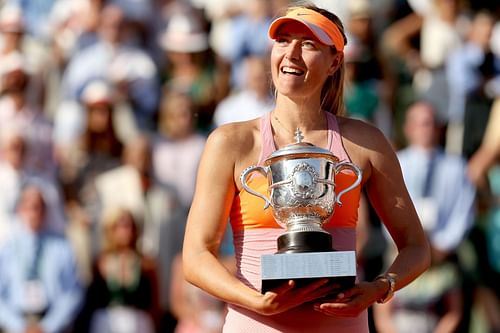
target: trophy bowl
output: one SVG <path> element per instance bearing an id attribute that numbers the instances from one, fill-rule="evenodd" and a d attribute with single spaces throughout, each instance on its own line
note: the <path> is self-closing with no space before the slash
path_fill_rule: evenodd
<path id="1" fill-rule="evenodd" d="M 269 269 L 263 266 L 262 274 L 265 279 L 268 270 L 276 270 L 270 266 L 295 266 L 290 268 L 284 267 L 284 273 L 270 273 L 271 279 L 286 279 L 289 271 L 295 269 L 301 265 L 315 266 L 317 264 L 304 262 L 303 259 L 307 260 L 330 261 L 334 256 L 339 257 L 341 253 L 326 255 L 324 254 L 333 251 L 332 235 L 321 227 L 333 216 L 336 205 L 342 205 L 341 200 L 342 196 L 359 185 L 362 179 L 362 172 L 355 164 L 348 162 L 342 162 L 328 150 L 317 147 L 310 143 L 301 141 L 301 136 L 299 131 L 296 142 L 274 152 L 265 160 L 263 166 L 250 166 L 242 172 L 240 178 L 243 188 L 249 193 L 263 199 L 265 203 L 264 209 L 271 207 L 274 218 L 287 231 L 277 238 L 277 253 L 274 257 L 263 256 L 263 264 L 268 262 Z M 267 177 L 269 198 L 247 186 L 247 179 L 255 171 Z M 358 178 L 348 187 L 336 193 L 335 176 L 344 170 L 351 170 Z M 321 267 L 319 271 L 310 273 L 319 277 L 325 274 L 331 275 L 336 273 L 326 272 Z M 353 266 L 354 251 L 349 251 L 349 266 Z M 298 278 L 308 278 L 313 276 L 301 276 L 299 272 Z M 284 254 L 298 254 L 284 258 Z M 289 264 L 278 263 L 284 260 Z M 311 255 L 304 256 L 307 252 Z"/>

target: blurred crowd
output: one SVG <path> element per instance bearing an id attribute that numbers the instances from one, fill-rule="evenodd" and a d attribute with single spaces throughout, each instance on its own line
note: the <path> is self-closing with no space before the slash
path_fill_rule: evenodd
<path id="1" fill-rule="evenodd" d="M 272 110 L 274 102 L 268 60 L 271 43 L 266 33 L 270 22 L 293 1 L 283 0 L 0 0 L 0 333 L 97 332 L 101 333 L 156 332 L 201 333 L 221 332 L 225 305 L 183 280 L 180 255 L 185 222 L 194 191 L 197 167 L 208 133 L 224 123 L 253 119 Z M 380 128 L 392 142 L 400 160 L 405 181 L 431 243 L 433 256 L 431 269 L 402 291 L 388 304 L 375 306 L 370 313 L 372 332 L 459 332 L 500 333 L 500 8 L 499 2 L 484 0 L 314 0 L 315 4 L 337 13 L 345 24 L 348 40 L 345 51 L 346 81 L 345 98 L 346 116 L 362 119 Z M 395 250 L 369 202 L 362 200 L 359 212 L 358 245 L 359 277 L 371 280 L 381 273 Z M 220 248 L 229 270 L 233 269 L 230 231 Z"/>

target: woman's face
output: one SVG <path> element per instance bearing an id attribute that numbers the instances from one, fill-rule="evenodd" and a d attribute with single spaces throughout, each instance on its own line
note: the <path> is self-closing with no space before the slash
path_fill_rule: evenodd
<path id="1" fill-rule="evenodd" d="M 91 132 L 96 133 L 103 133 L 109 130 L 111 126 L 111 109 L 109 105 L 101 104 L 97 104 L 89 107 L 88 110 L 88 127 Z"/>
<path id="2" fill-rule="evenodd" d="M 271 68 L 273 82 L 279 94 L 291 97 L 306 98 L 317 95 L 318 99 L 321 93 L 321 89 L 328 76 L 334 73 L 341 61 L 341 53 L 333 53 L 330 47 L 320 43 L 312 33 L 299 22 L 289 22 L 282 25 L 272 48 L 271 57 Z"/>
<path id="3" fill-rule="evenodd" d="M 133 248 L 135 245 L 135 236 L 134 223 L 133 219 L 131 215 L 127 213 L 123 213 L 114 224 L 112 232 L 113 241 L 116 247 L 121 249 L 126 248 Z"/>

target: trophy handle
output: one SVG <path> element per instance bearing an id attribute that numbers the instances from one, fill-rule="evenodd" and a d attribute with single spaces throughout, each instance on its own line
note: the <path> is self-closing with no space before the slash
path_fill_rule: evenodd
<path id="1" fill-rule="evenodd" d="M 340 199 L 343 195 L 344 194 L 350 191 L 360 184 L 362 179 L 362 172 L 360 168 L 354 164 L 349 162 L 344 162 L 337 164 L 334 169 L 336 175 L 337 174 L 342 170 L 345 169 L 348 169 L 352 171 L 356 174 L 357 178 L 355 182 L 345 189 L 339 192 L 336 199 L 336 203 L 340 206 L 342 206 Z"/>
<path id="2" fill-rule="evenodd" d="M 255 171 L 258 172 L 267 177 L 268 172 L 269 168 L 268 167 L 256 166 L 250 166 L 243 171 L 240 176 L 240 180 L 244 189 L 251 194 L 261 198 L 265 201 L 264 209 L 267 209 L 270 205 L 271 207 L 273 206 L 270 200 L 265 196 L 249 187 L 246 182 L 248 175 Z"/>

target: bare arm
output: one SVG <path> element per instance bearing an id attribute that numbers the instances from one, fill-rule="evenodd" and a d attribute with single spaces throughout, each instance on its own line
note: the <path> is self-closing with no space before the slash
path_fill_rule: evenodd
<path id="1" fill-rule="evenodd" d="M 366 187 L 369 200 L 391 235 L 398 249 L 398 255 L 388 270 L 388 274 L 395 278 L 395 290 L 399 289 L 405 286 L 416 278 L 427 269 L 430 263 L 430 252 L 429 245 L 405 186 L 397 157 L 390 144 L 379 130 L 370 125 L 353 120 L 343 120 L 342 132 L 344 136 L 344 144 L 353 162 L 363 169 L 363 183 Z M 321 304 L 319 310 L 327 314 L 341 316 L 351 316 L 356 315 L 382 297 L 387 293 L 389 287 L 386 281 L 380 280 L 369 282 L 363 281 L 346 291 L 331 303 Z"/>
<path id="2" fill-rule="evenodd" d="M 198 174 L 196 191 L 188 218 L 183 249 L 183 267 L 185 276 L 188 281 L 215 296 L 228 302 L 248 308 L 254 308 L 260 293 L 247 287 L 232 275 L 218 260 L 218 251 L 227 222 L 232 201 L 236 191 L 233 176 L 234 172 L 235 158 L 234 148 L 229 146 L 231 140 L 228 133 L 221 131 L 216 131 L 208 139 L 204 153 L 201 160 Z"/>
<path id="3" fill-rule="evenodd" d="M 400 166 L 395 153 L 390 145 L 380 132 L 376 131 L 374 135 L 379 143 L 374 150 L 370 153 L 371 175 L 366 184 L 368 196 L 379 216 L 388 230 L 398 249 L 398 255 L 387 271 L 396 277 L 396 290 L 405 286 L 416 278 L 427 269 L 430 263 L 430 248 L 415 209 L 405 186 Z"/>
<path id="4" fill-rule="evenodd" d="M 183 266 L 186 280 L 222 300 L 266 315 L 282 312 L 303 303 L 325 295 L 332 290 L 332 286 L 326 286 L 327 279 L 322 280 L 302 288 L 295 288 L 293 281 L 272 291 L 266 292 L 263 296 L 259 291 L 249 288 L 235 277 L 231 273 L 221 262 L 218 257 L 218 251 L 226 225 L 233 199 L 237 190 L 235 182 L 235 165 L 241 162 L 242 156 L 249 153 L 245 142 L 251 141 L 251 136 L 241 138 L 241 134 L 237 134 L 226 127 L 222 127 L 209 137 L 199 168 L 198 181 L 192 206 L 188 217 L 183 252 Z"/>

